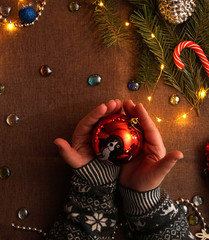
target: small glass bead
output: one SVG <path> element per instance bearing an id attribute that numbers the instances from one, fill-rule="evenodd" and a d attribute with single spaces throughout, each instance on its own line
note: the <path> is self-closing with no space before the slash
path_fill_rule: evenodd
<path id="1" fill-rule="evenodd" d="M 69 5 L 69 9 L 71 12 L 75 12 L 79 10 L 80 9 L 80 5 L 76 2 L 78 1 L 72 1 L 74 2 L 70 2 Z"/>
<path id="2" fill-rule="evenodd" d="M 189 214 L 188 220 L 190 225 L 194 226 L 198 224 L 199 222 L 199 218 L 195 215 L 191 214 L 190 216 Z"/>
<path id="3" fill-rule="evenodd" d="M 6 123 L 10 126 L 14 126 L 15 125 L 19 122 L 19 117 L 15 114 L 9 114 L 6 119 Z"/>
<path id="4" fill-rule="evenodd" d="M 197 195 L 195 195 L 192 200 L 193 200 L 193 202 L 195 206 L 199 206 L 203 204 L 203 198 L 201 196 Z"/>
<path id="5" fill-rule="evenodd" d="M 132 80 L 128 82 L 128 89 L 132 91 L 136 91 L 139 90 L 140 86 L 140 84 L 139 83 L 134 81 L 135 80 Z"/>
<path id="6" fill-rule="evenodd" d="M 178 95 L 174 94 L 171 95 L 169 100 L 172 105 L 177 105 L 180 101 L 180 97 Z"/>
<path id="7" fill-rule="evenodd" d="M 8 17 L 11 11 L 11 7 L 7 6 L 0 6 L 0 14 L 4 17 Z"/>
<path id="8" fill-rule="evenodd" d="M 18 210 L 17 215 L 19 219 L 23 220 L 28 217 L 29 213 L 27 209 L 26 208 L 22 208 Z"/>
<path id="9" fill-rule="evenodd" d="M 205 168 L 202 172 L 202 177 L 206 180 L 208 180 L 209 178 L 209 169 L 207 168 Z"/>
<path id="10" fill-rule="evenodd" d="M 4 92 L 5 88 L 1 83 L 0 86 L 0 95 Z"/>
<path id="11" fill-rule="evenodd" d="M 40 69 L 40 74 L 44 77 L 45 77 L 49 76 L 52 72 L 51 68 L 47 65 L 42 65 Z"/>
<path id="12" fill-rule="evenodd" d="M 185 205 L 179 205 L 179 206 L 186 216 L 188 213 L 188 207 Z"/>
<path id="13" fill-rule="evenodd" d="M 102 79 L 100 75 L 94 74 L 96 75 L 91 75 L 88 79 L 88 81 L 89 85 L 94 86 L 96 86 L 100 84 Z"/>
<path id="14" fill-rule="evenodd" d="M 8 167 L 4 166 L 0 168 L 0 179 L 6 179 L 10 177 L 11 173 L 10 169 Z"/>

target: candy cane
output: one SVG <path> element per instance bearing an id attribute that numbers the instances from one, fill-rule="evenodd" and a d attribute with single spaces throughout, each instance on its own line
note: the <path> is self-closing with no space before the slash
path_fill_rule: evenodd
<path id="1" fill-rule="evenodd" d="M 179 43 L 174 50 L 173 57 L 174 57 L 174 61 L 176 65 L 179 70 L 185 68 L 185 66 L 182 61 L 181 62 L 180 55 L 181 51 L 185 48 L 190 48 L 194 50 L 196 52 L 200 59 L 204 68 L 207 73 L 208 77 L 209 75 L 209 62 L 206 56 L 200 46 L 194 42 L 190 41 L 184 41 L 180 43 Z"/>

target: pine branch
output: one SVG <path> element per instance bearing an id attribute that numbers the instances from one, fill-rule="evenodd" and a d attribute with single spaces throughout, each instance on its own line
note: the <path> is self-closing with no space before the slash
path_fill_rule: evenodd
<path id="1" fill-rule="evenodd" d="M 123 41 L 128 39 L 128 32 L 119 14 L 115 9 L 114 2 L 114 0 L 105 0 L 101 2 L 105 5 L 101 6 L 98 5 L 100 1 L 96 1 L 96 5 L 95 10 L 93 16 L 98 27 L 98 30 L 102 39 L 103 39 L 103 43 L 108 47 L 113 46 L 120 46 Z"/>
<path id="2" fill-rule="evenodd" d="M 138 54 L 138 72 L 136 76 L 136 81 L 141 84 L 140 85 L 145 87 L 147 90 L 153 86 L 154 85 L 159 74 L 159 67 L 156 66 L 156 62 L 155 57 L 149 50 L 149 49 L 145 44 L 141 44 L 138 51 L 141 54 Z"/>

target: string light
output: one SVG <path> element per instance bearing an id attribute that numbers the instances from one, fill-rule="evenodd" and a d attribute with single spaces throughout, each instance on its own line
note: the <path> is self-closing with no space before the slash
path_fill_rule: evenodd
<path id="1" fill-rule="evenodd" d="M 7 30 L 12 31 L 15 29 L 15 25 L 11 22 L 6 25 Z"/>
<path id="2" fill-rule="evenodd" d="M 200 87 L 200 91 L 199 89 L 197 96 L 198 94 L 199 99 L 204 99 L 206 96 L 206 92 L 207 94 L 208 89 L 206 90 L 202 87 L 201 89 Z"/>
<path id="3" fill-rule="evenodd" d="M 99 4 L 100 7 L 103 7 L 104 5 L 102 1 L 100 1 Z"/>
<path id="4" fill-rule="evenodd" d="M 127 27 L 131 24 L 130 23 L 126 21 L 125 23 L 125 27 L 126 25 Z"/>
<path id="5" fill-rule="evenodd" d="M 186 113 L 184 113 L 176 118 L 177 119 L 169 120 L 164 120 L 161 118 L 153 114 L 152 114 L 158 123 L 165 122 L 169 122 L 181 120 L 185 120 L 190 112 L 190 111 L 194 109 L 194 107 L 193 107 Z M 164 71 L 165 66 L 162 62 L 160 66 L 160 71 L 157 79 L 152 91 L 151 95 L 147 97 L 148 101 L 149 101 L 149 105 L 150 105 L 153 98 L 154 93 L 157 85 L 162 75 L 163 69 Z M 206 90 L 203 88 L 201 88 L 198 93 L 197 96 L 199 96 L 199 99 L 203 99 L 206 95 L 207 90 Z M 154 33 L 151 33 L 151 37 L 159 44 L 158 40 L 156 38 Z M 164 59 L 163 52 L 162 50 L 162 59 Z M 159 46 L 160 48 L 160 45 Z"/>

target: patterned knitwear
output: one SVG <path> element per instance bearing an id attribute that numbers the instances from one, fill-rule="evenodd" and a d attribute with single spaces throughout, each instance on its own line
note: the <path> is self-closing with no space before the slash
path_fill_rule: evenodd
<path id="1" fill-rule="evenodd" d="M 160 186 L 155 189 L 145 192 L 138 192 L 131 189 L 128 189 L 120 185 L 120 192 L 123 199 L 124 210 L 128 224 L 133 236 L 133 240 L 190 240 L 195 238 L 190 231 L 189 226 L 184 214 L 177 204 L 170 200 L 169 195 L 164 191 L 160 196 Z"/>
<path id="2" fill-rule="evenodd" d="M 67 203 L 63 211 L 55 222 L 47 236 L 46 240 L 110 240 L 116 225 L 118 209 L 115 203 L 115 201 L 117 180 L 120 169 L 118 166 L 106 164 L 99 160 L 94 159 L 84 166 L 77 169 L 73 169 L 75 174 L 72 178 L 71 186 L 72 186 Z"/>
<path id="3" fill-rule="evenodd" d="M 46 240 L 111 240 L 118 220 L 118 208 L 116 198 L 116 194 L 117 180 L 120 169 L 118 166 L 106 164 L 99 160 L 95 159 L 84 166 L 73 170 L 75 174 L 72 178 L 72 188 L 63 211 L 58 217 L 54 224 L 47 235 Z M 119 185 L 120 193 L 123 200 L 123 210 L 127 220 L 129 228 L 132 234 L 134 240 L 184 240 L 195 239 L 189 230 L 189 226 L 184 214 L 170 199 L 166 192 L 160 193 L 160 187 L 146 192 L 138 192 Z"/>

